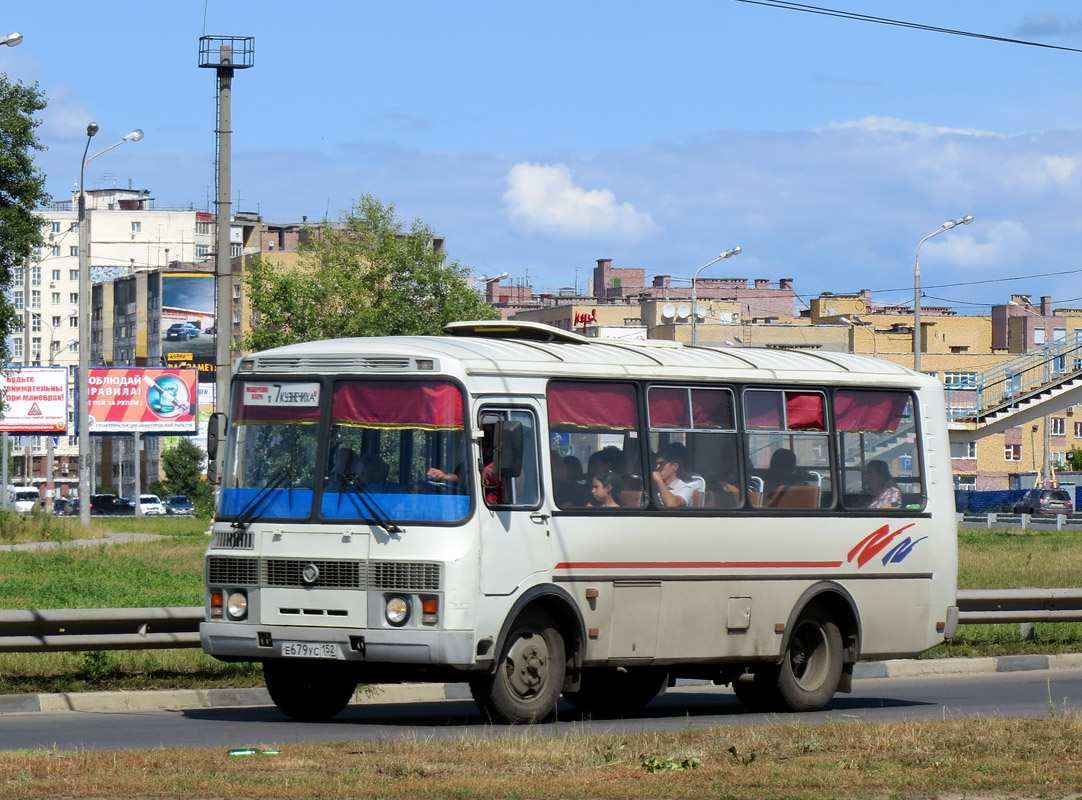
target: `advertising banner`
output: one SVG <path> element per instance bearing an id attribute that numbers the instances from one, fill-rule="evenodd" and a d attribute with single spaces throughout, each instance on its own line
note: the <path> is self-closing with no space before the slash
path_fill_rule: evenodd
<path id="1" fill-rule="evenodd" d="M 90 410 L 89 429 L 91 434 L 115 434 L 130 433 L 153 434 L 172 433 L 195 433 L 197 426 L 197 369 L 144 368 L 92 368 L 89 372 L 89 398 Z"/>
<path id="2" fill-rule="evenodd" d="M 162 299 L 160 325 L 162 336 L 161 351 L 165 366 L 172 368 L 193 367 L 198 369 L 200 382 L 215 383 L 215 344 L 217 333 L 215 321 L 215 278 L 212 273 L 164 272 L 161 279 Z"/>
<path id="3" fill-rule="evenodd" d="M 0 412 L 0 431 L 26 433 L 61 434 L 67 431 L 68 370 L 64 367 L 23 367 L 0 373 L 0 390 L 3 394 L 3 408 Z"/>

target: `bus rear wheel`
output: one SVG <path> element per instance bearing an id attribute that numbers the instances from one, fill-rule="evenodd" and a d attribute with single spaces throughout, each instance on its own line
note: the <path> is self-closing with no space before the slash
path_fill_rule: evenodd
<path id="1" fill-rule="evenodd" d="M 295 662 L 276 659 L 264 662 L 263 667 L 265 684 L 273 702 L 280 711 L 297 721 L 323 721 L 333 718 L 347 706 L 356 688 L 356 681 L 342 665 L 314 662 Z"/>
<path id="2" fill-rule="evenodd" d="M 801 712 L 818 710 L 826 706 L 837 690 L 843 667 L 842 637 L 839 629 L 830 614 L 821 607 L 811 606 L 802 613 L 793 629 L 780 664 L 763 665 L 732 683 L 733 690 L 740 702 L 750 711 L 782 711 Z"/>
<path id="3" fill-rule="evenodd" d="M 565 643 L 551 616 L 540 610 L 531 610 L 522 614 L 512 625 L 495 672 L 471 679 L 470 686 L 474 701 L 489 720 L 496 723 L 513 724 L 545 721 L 554 716 L 565 676 Z"/>
<path id="4" fill-rule="evenodd" d="M 583 672 L 580 689 L 576 691 L 564 691 L 563 696 L 573 706 L 583 712 L 597 718 L 618 716 L 639 711 L 658 696 L 668 681 L 668 673 L 663 670 L 639 668 L 626 670 L 606 669 L 590 669 Z"/>
<path id="5" fill-rule="evenodd" d="M 793 711 L 811 711 L 823 708 L 832 698 L 838 687 L 843 666 L 842 641 L 839 629 L 829 613 L 821 608 L 813 606 L 806 610 L 799 618 L 792 632 L 783 660 L 778 669 L 777 688 L 780 700 L 786 709 Z"/>

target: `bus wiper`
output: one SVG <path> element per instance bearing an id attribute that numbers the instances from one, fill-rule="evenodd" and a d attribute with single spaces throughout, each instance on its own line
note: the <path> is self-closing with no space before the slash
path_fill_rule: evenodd
<path id="1" fill-rule="evenodd" d="M 340 484 L 344 483 L 354 489 L 357 496 L 365 506 L 368 513 L 376 524 L 386 532 L 390 534 L 399 534 L 405 532 L 402 528 L 393 523 L 364 484 L 352 471 L 352 463 L 356 458 L 356 452 L 349 448 L 340 448 L 335 453 L 332 475 Z"/>
<path id="2" fill-rule="evenodd" d="M 280 488 L 286 481 L 290 479 L 293 473 L 293 469 L 287 468 L 282 470 L 273 477 L 272 481 L 262 488 L 241 510 L 237 518 L 230 525 L 234 530 L 241 529 L 246 529 L 254 520 L 257 514 L 262 508 L 272 492 Z"/>

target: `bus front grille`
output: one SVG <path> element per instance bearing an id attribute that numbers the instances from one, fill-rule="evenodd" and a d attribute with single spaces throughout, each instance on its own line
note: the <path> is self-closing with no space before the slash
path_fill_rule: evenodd
<path id="1" fill-rule="evenodd" d="M 249 531 L 230 530 L 228 531 L 215 531 L 213 535 L 212 547 L 223 549 L 242 549 L 249 550 L 253 549 L 253 534 Z"/>
<path id="2" fill-rule="evenodd" d="M 304 587 L 346 589 L 364 589 L 363 576 L 363 562 L 352 561 L 291 559 L 265 559 L 263 563 L 262 585 L 269 587 Z M 314 567 L 314 570 L 305 571 L 306 567 Z"/>
<path id="3" fill-rule="evenodd" d="M 209 584 L 233 586 L 253 586 L 258 584 L 258 560 L 249 558 L 210 557 L 207 561 L 207 579 Z"/>
<path id="4" fill-rule="evenodd" d="M 220 557 L 207 558 L 207 580 L 209 584 L 223 586 L 258 586 L 278 588 L 314 588 L 360 590 L 370 589 L 401 591 L 441 591 L 441 571 L 439 562 L 419 562 L 292 559 L 271 558 L 267 559 Z"/>
<path id="5" fill-rule="evenodd" d="M 374 561 L 369 564 L 368 584 L 372 589 L 380 589 L 420 591 L 438 591 L 440 587 L 440 573 L 439 564 L 418 562 L 386 562 Z"/>

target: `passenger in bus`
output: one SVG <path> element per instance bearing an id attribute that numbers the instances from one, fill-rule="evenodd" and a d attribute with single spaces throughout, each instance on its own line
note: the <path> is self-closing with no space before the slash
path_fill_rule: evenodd
<path id="1" fill-rule="evenodd" d="M 619 448 L 609 445 L 591 454 L 588 460 L 587 474 L 595 475 L 601 472 L 613 472 L 622 478 L 626 477 L 628 472 L 626 454 Z"/>
<path id="2" fill-rule="evenodd" d="M 800 483 L 803 477 L 796 469 L 796 456 L 790 449 L 780 448 L 772 454 L 769 467 L 763 476 L 764 490 L 768 497 L 775 497 L 780 490 L 788 486 Z"/>
<path id="3" fill-rule="evenodd" d="M 622 483 L 619 475 L 611 471 L 595 474 L 591 480 L 591 499 L 588 505 L 593 508 L 610 507 L 621 507 L 619 493 Z"/>
<path id="4" fill-rule="evenodd" d="M 568 481 L 586 487 L 585 475 L 581 460 L 573 455 L 567 455 L 562 458 L 566 468 Z"/>
<path id="5" fill-rule="evenodd" d="M 883 460 L 872 460 L 865 465 L 865 482 L 873 497 L 867 507 L 881 509 L 895 509 L 901 507 L 902 501 L 900 490 L 890 473 L 888 465 Z"/>
<path id="6" fill-rule="evenodd" d="M 385 493 L 389 492 L 400 493 L 405 491 L 404 487 L 398 483 L 388 481 L 389 465 L 382 457 L 374 453 L 365 453 L 360 458 L 358 474 L 359 479 L 367 491 L 377 493 Z"/>
<path id="7" fill-rule="evenodd" d="M 671 442 L 660 449 L 656 458 L 652 475 L 655 490 L 655 500 L 662 508 L 684 508 L 692 505 L 696 489 L 691 476 L 684 468 L 686 460 L 686 450 L 681 443 Z"/>
<path id="8" fill-rule="evenodd" d="M 565 459 L 559 452 L 552 450 L 550 454 L 551 471 L 553 486 L 553 496 L 556 505 L 561 508 L 586 506 L 589 498 L 587 489 L 581 484 L 570 480 Z"/>

